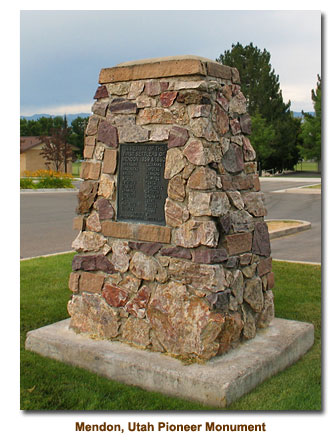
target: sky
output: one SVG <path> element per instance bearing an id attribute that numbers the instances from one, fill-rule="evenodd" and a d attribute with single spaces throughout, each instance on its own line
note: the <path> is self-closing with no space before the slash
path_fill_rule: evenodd
<path id="1" fill-rule="evenodd" d="M 291 100 L 291 111 L 313 111 L 310 91 L 316 87 L 317 75 L 321 73 L 321 11 L 297 10 L 292 11 L 240 10 L 103 10 L 20 10 L 20 115 L 28 116 L 38 113 L 56 114 L 90 112 L 101 68 L 110 67 L 122 62 L 147 58 L 186 54 L 203 56 L 214 60 L 238 42 L 244 46 L 252 43 L 261 50 L 266 49 L 271 55 L 271 64 L 279 78 L 284 101 Z"/>

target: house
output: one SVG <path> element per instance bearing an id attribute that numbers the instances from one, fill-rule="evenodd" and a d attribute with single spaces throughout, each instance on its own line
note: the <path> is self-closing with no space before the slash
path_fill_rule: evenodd
<path id="1" fill-rule="evenodd" d="M 43 147 L 45 145 L 42 141 L 38 136 L 24 136 L 20 138 L 20 175 L 22 176 L 25 171 L 34 171 L 42 169 L 50 169 L 55 170 L 55 165 L 51 163 L 47 165 L 45 164 L 46 159 L 40 154 Z M 67 173 L 72 173 L 72 163 L 70 159 L 67 164 Z M 62 164 L 59 171 L 64 172 L 64 165 Z M 78 150 L 78 148 L 72 145 L 73 151 Z"/>

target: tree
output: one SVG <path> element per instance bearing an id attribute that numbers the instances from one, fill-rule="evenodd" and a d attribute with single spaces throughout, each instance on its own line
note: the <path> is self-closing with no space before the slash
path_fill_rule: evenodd
<path id="1" fill-rule="evenodd" d="M 53 161 L 56 171 L 59 171 L 61 165 L 64 164 L 64 172 L 67 173 L 67 167 L 69 160 L 74 160 L 74 153 L 71 145 L 69 141 L 71 130 L 68 126 L 66 116 L 65 116 L 62 123 L 62 127 L 53 127 L 51 130 L 51 135 L 49 136 L 42 135 L 40 138 L 44 145 L 40 154 L 45 158 L 45 162 L 48 167 Z"/>
<path id="2" fill-rule="evenodd" d="M 291 102 L 284 103 L 280 86 L 279 79 L 271 65 L 270 61 L 271 55 L 266 49 L 262 51 L 251 43 L 244 47 L 239 43 L 232 45 L 232 49 L 224 52 L 216 61 L 237 68 L 240 74 L 241 82 L 241 88 L 247 100 L 248 111 L 255 121 L 260 132 L 256 134 L 259 143 L 254 145 L 254 132 L 251 137 L 253 146 L 259 150 L 257 154 L 261 161 L 263 168 L 275 168 L 281 172 L 284 168 L 293 169 L 299 156 L 298 141 L 298 126 L 290 111 Z M 275 136 L 270 136 L 273 130 Z"/>
<path id="3" fill-rule="evenodd" d="M 267 160 L 273 151 L 271 146 L 274 140 L 276 135 L 273 126 L 269 123 L 262 117 L 260 113 L 256 112 L 254 116 L 252 116 L 252 133 L 250 137 L 251 142 L 254 147 L 257 156 L 256 158 L 258 165 L 259 174 L 261 174 L 262 169 L 267 169 Z"/>
<path id="4" fill-rule="evenodd" d="M 315 112 L 314 116 L 313 114 L 302 112 L 304 119 L 302 126 L 302 133 L 301 137 L 302 141 L 302 152 L 303 156 L 307 159 L 315 159 L 320 162 L 321 158 L 321 94 L 321 78 L 318 74 L 317 78 L 318 78 L 316 89 L 311 91 L 311 95 Z"/>
<path id="5" fill-rule="evenodd" d="M 88 121 L 88 117 L 84 118 L 80 117 L 76 117 L 71 123 L 71 132 L 70 137 L 69 139 L 71 144 L 74 145 L 79 148 L 79 153 L 81 157 L 83 157 L 84 141 L 84 135 L 85 131 Z"/>

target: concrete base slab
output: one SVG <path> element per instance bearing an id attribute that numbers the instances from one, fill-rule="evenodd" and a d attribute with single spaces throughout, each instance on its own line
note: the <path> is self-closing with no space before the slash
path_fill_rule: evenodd
<path id="1" fill-rule="evenodd" d="M 253 389 L 262 382 L 295 362 L 307 352 L 314 342 L 314 328 L 312 324 L 275 318 L 267 329 L 260 330 L 254 339 L 245 342 L 235 349 L 222 356 L 213 358 L 204 364 L 196 364 L 184 365 L 181 361 L 162 354 L 137 349 L 123 343 L 104 340 L 93 340 L 84 335 L 80 335 L 69 329 L 70 318 L 27 333 L 26 349 L 56 360 L 89 370 L 113 380 L 140 387 L 150 391 L 156 391 L 173 396 L 197 401 L 212 406 L 225 407 Z"/>

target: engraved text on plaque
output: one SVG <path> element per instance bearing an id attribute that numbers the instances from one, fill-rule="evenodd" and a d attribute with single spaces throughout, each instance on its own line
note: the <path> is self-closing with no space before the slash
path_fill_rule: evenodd
<path id="1" fill-rule="evenodd" d="M 167 144 L 146 144 L 142 145 L 132 144 L 122 144 L 120 147 L 120 152 L 118 184 L 118 220 L 131 222 L 138 221 L 145 223 L 149 223 L 165 225 L 164 206 L 167 195 L 167 180 L 164 179 L 164 170 L 167 148 Z"/>

